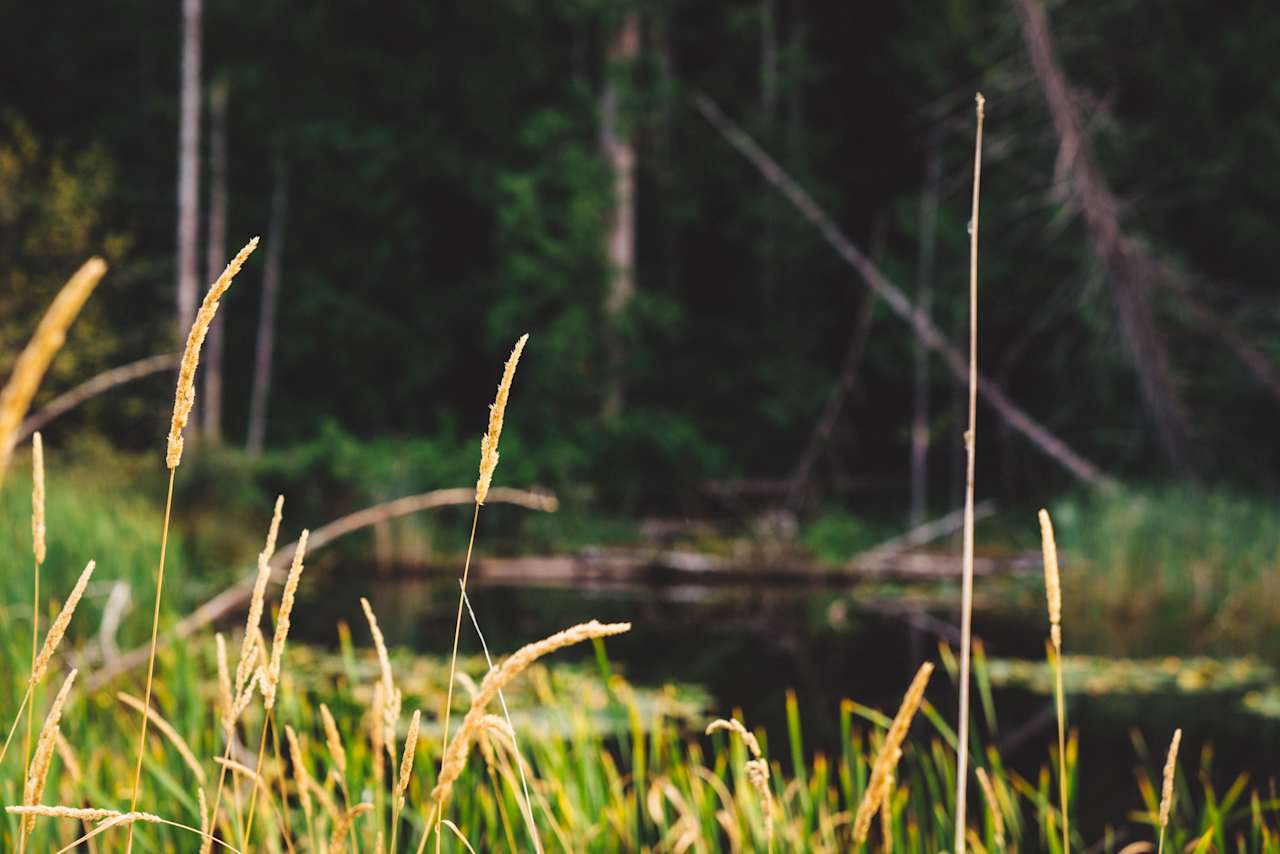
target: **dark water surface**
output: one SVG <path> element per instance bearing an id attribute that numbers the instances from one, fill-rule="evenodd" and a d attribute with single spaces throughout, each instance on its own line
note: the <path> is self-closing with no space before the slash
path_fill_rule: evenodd
<path id="1" fill-rule="evenodd" d="M 774 757 L 787 764 L 785 698 L 793 690 L 799 700 L 806 750 L 839 751 L 839 703 L 845 696 L 892 714 L 915 670 L 924 659 L 938 662 L 940 639 L 958 649 L 958 605 L 862 588 L 817 590 L 808 586 L 742 583 L 706 585 L 665 583 L 543 586 L 487 585 L 481 577 L 471 580 L 471 600 L 495 657 L 567 626 L 593 618 L 633 623 L 632 632 L 606 642 L 614 666 L 636 684 L 696 683 L 709 690 L 717 717 L 740 709 L 749 725 L 767 728 Z M 1133 770 L 1141 763 L 1130 734 L 1136 731 L 1152 748 L 1146 766 L 1156 781 L 1172 729 L 1184 727 L 1185 772 L 1193 771 L 1203 744 L 1214 745 L 1212 777 L 1221 792 L 1241 770 L 1262 785 L 1273 774 L 1280 738 L 1277 728 L 1214 697 L 1179 697 L 1069 700 L 1069 721 L 1081 732 L 1078 795 L 1084 832 L 1098 835 L 1105 823 L 1126 824 L 1129 811 L 1142 809 Z M 338 571 L 310 589 L 317 592 L 298 613 L 307 615 L 300 631 L 307 641 L 334 645 L 338 620 L 350 624 L 357 643 L 368 642 L 357 597 L 368 596 L 391 643 L 444 657 L 451 647 L 458 587 L 456 576 L 409 574 L 381 575 L 371 571 Z M 1050 699 L 1016 688 L 996 691 L 997 736 L 1006 764 L 1033 781 L 1057 737 Z M 975 615 L 975 631 L 990 657 L 1042 659 L 1046 628 L 1039 608 L 1023 613 L 983 611 Z M 955 690 L 941 665 L 930 685 L 929 698 L 954 723 Z M 464 620 L 462 649 L 479 652 L 474 629 Z M 591 658 L 590 647 L 560 652 L 561 659 Z M 928 724 L 917 724 L 917 738 L 929 734 Z M 982 717 L 975 690 L 975 715 Z"/>

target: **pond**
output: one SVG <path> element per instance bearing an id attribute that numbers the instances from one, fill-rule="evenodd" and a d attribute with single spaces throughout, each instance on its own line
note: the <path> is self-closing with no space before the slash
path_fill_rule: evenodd
<path id="1" fill-rule="evenodd" d="M 638 581 L 517 584 L 505 573 L 500 584 L 475 575 L 470 588 L 473 606 L 495 657 L 571 624 L 590 619 L 633 622 L 632 632 L 607 642 L 613 666 L 637 684 L 696 683 L 712 697 L 711 716 L 740 712 L 749 725 L 767 728 L 773 757 L 787 763 L 786 696 L 794 691 L 800 709 L 806 751 L 838 751 L 840 702 L 844 697 L 892 713 L 921 660 L 940 661 L 939 643 L 958 648 L 958 606 L 948 583 L 925 585 L 863 584 L 829 587 L 737 579 L 730 583 L 688 583 L 664 577 Z M 1194 661 L 1135 662 L 1108 668 L 1104 659 L 1072 662 L 1068 717 L 1081 736 L 1077 792 L 1084 831 L 1099 835 L 1107 823 L 1122 824 L 1142 806 L 1133 771 L 1143 764 L 1156 779 L 1172 729 L 1183 727 L 1186 769 L 1198 768 L 1202 747 L 1214 746 L 1209 776 L 1224 788 L 1242 771 L 1261 784 L 1270 777 L 1280 729 L 1266 713 L 1270 695 L 1259 691 L 1273 681 L 1268 667 L 1236 663 L 1228 672 L 1245 674 L 1227 685 L 1212 674 L 1229 669 Z M 974 630 L 991 662 L 996 726 L 988 740 L 999 745 L 1006 764 L 1034 782 L 1056 736 L 1053 708 L 1036 667 L 1044 661 L 1045 624 L 1040 605 L 1024 586 L 1006 596 L 982 596 Z M 456 575 L 421 571 L 381 572 L 351 567 L 337 571 L 312 591 L 345 590 L 341 596 L 315 594 L 299 612 L 308 616 L 301 635 L 317 644 L 335 644 L 337 622 L 348 622 L 358 643 L 366 640 L 357 596 L 368 595 L 388 638 L 422 653 L 447 656 L 452 640 L 458 587 Z M 930 687 L 929 699 L 953 722 L 956 694 L 945 667 L 940 667 Z M 462 632 L 462 650 L 476 653 L 480 644 L 468 620 Z M 591 659 L 591 650 L 568 650 L 560 656 Z M 985 718 L 975 690 L 974 716 Z M 1193 654 L 1195 650 L 1169 649 L 1170 656 Z M 917 739 L 931 732 L 921 724 Z M 1166 680 L 1153 678 L 1164 667 Z"/>

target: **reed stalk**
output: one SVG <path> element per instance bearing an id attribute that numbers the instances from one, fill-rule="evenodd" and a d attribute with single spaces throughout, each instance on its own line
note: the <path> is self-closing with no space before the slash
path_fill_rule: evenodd
<path id="1" fill-rule="evenodd" d="M 961 626 L 961 649 L 955 797 L 955 854 L 964 854 L 966 847 L 969 719 L 970 715 L 970 659 L 972 640 L 973 560 L 974 532 L 974 487 L 976 464 L 976 405 L 978 378 L 977 363 L 978 315 L 978 257 L 979 211 L 983 126 L 985 99 L 979 92 L 976 96 L 976 125 L 971 214 L 969 225 L 970 245 L 969 288 L 969 356 L 968 427 L 964 437 L 966 453 L 966 484 L 963 534 Z"/>

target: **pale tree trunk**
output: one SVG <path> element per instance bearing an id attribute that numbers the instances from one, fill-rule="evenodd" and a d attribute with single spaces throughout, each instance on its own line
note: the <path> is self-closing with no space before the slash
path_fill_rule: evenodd
<path id="1" fill-rule="evenodd" d="M 635 291 L 634 267 L 635 253 L 635 146 L 632 132 L 621 115 L 621 106 L 626 86 L 620 86 L 620 76 L 628 79 L 640 49 L 640 20 L 638 11 L 629 10 L 611 39 L 608 48 L 605 86 L 601 102 L 601 149 L 612 173 L 614 200 L 607 231 L 606 257 L 608 265 L 609 285 L 605 303 L 607 319 L 606 344 L 610 373 L 603 411 L 605 419 L 616 418 L 622 412 L 624 395 L 623 368 L 623 344 L 620 333 L 621 318 Z"/>
<path id="2" fill-rule="evenodd" d="M 177 265 L 176 295 L 178 340 L 183 342 L 195 317 L 198 282 L 198 254 L 199 154 L 201 99 L 201 0 L 183 0 L 182 11 L 183 23 L 180 98 L 180 122 L 178 168 Z"/>
<path id="3" fill-rule="evenodd" d="M 913 348 L 913 407 L 910 461 L 910 523 L 914 528 L 924 524 L 928 510 L 928 480 L 927 461 L 929 442 L 929 351 L 917 338 Z M 930 135 L 924 192 L 921 197 L 915 311 L 924 318 L 931 314 L 932 292 L 937 236 L 937 218 L 942 170 L 940 136 L 936 127 Z"/>
<path id="4" fill-rule="evenodd" d="M 267 255 L 264 268 L 247 436 L 247 450 L 254 455 L 260 454 L 264 445 L 267 423 L 267 411 L 270 395 L 276 308 L 281 276 L 282 256 L 287 222 L 288 182 L 287 170 L 282 162 L 277 162 L 275 184 L 272 200 L 267 242 Z"/>
<path id="5" fill-rule="evenodd" d="M 206 257 L 206 280 L 213 283 L 226 264 L 227 170 L 227 114 L 228 88 L 224 80 L 211 85 L 209 96 L 210 131 L 209 191 Z M 201 407 L 202 427 L 205 441 L 215 446 L 221 444 L 225 309 L 217 314 L 209 330 L 201 370 L 203 381 Z"/>

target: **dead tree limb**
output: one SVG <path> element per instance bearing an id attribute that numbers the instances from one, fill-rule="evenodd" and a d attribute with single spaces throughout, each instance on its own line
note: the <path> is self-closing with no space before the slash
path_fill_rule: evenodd
<path id="1" fill-rule="evenodd" d="M 1063 71 L 1056 58 L 1046 13 L 1038 0 L 1016 0 L 1027 52 L 1048 106 L 1059 141 L 1059 152 L 1055 175 L 1065 179 L 1069 200 L 1080 212 L 1093 241 L 1096 258 L 1112 273 L 1112 292 L 1146 407 L 1156 426 L 1166 452 L 1174 463 L 1185 467 L 1189 461 L 1186 445 L 1188 429 L 1186 410 L 1172 381 L 1167 347 L 1155 323 L 1150 302 L 1151 286 L 1163 286 L 1177 298 L 1192 321 L 1201 329 L 1218 336 L 1261 385 L 1280 402 L 1280 376 L 1271 360 L 1192 294 L 1186 278 L 1125 230 L 1120 220 L 1121 207 L 1095 163 L 1080 114 Z"/>
<path id="2" fill-rule="evenodd" d="M 813 224 L 832 247 L 861 277 L 868 287 L 901 319 L 906 322 L 924 345 L 939 355 L 957 382 L 968 383 L 968 368 L 966 357 L 952 344 L 929 318 L 920 313 L 901 289 L 886 278 L 872 262 L 845 236 L 827 213 L 765 152 L 724 114 L 712 100 L 704 95 L 694 95 L 693 102 L 698 111 L 772 184 Z M 1000 386 L 985 376 L 979 375 L 979 394 L 1011 428 L 1020 433 L 1044 453 L 1080 480 L 1095 487 L 1110 488 L 1118 485 L 1115 480 L 1069 446 L 1012 401 Z"/>
<path id="3" fill-rule="evenodd" d="M 97 375 L 55 398 L 38 411 L 23 421 L 16 435 L 15 443 L 20 443 L 50 422 L 92 398 L 120 385 L 161 372 L 176 369 L 178 362 L 178 354 L 162 354 L 148 357 L 108 370 Z"/>
<path id="4" fill-rule="evenodd" d="M 343 536 L 390 519 L 447 506 L 472 504 L 476 496 L 473 488 L 443 489 L 397 499 L 355 512 L 328 523 L 309 534 L 307 548 L 309 554 Z M 184 639 L 247 603 L 252 595 L 256 574 L 256 570 L 201 605 L 166 632 L 165 641 L 169 643 Z M 129 670 L 146 663 L 149 649 L 144 644 L 111 660 L 87 678 L 88 691 L 95 691 Z M 494 487 L 488 493 L 487 502 L 505 503 L 545 512 L 553 512 L 559 508 L 555 495 L 510 488 Z M 270 560 L 275 583 L 284 581 L 285 570 L 297 545 L 296 541 L 279 547 Z"/>

